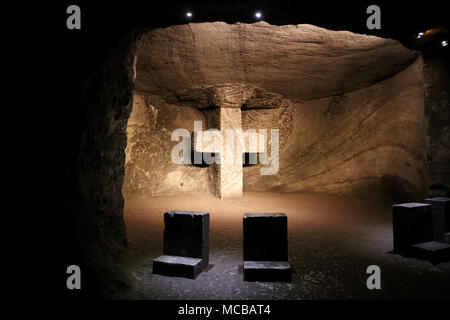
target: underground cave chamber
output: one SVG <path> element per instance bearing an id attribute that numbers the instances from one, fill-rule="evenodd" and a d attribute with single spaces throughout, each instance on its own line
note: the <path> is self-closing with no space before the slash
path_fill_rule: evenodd
<path id="1" fill-rule="evenodd" d="M 116 290 L 114 298 L 177 299 L 262 299 L 367 298 L 380 297 L 359 288 L 366 279 L 359 269 L 376 261 L 392 271 L 384 284 L 391 297 L 422 297 L 430 283 L 434 283 L 436 298 L 445 295 L 445 274 L 437 269 L 431 271 L 421 264 L 386 255 L 392 248 L 391 204 L 400 202 L 420 201 L 428 194 L 430 183 L 449 177 L 444 165 L 428 165 L 430 132 L 427 123 L 424 81 L 425 64 L 421 55 L 395 40 L 341 31 L 333 31 L 310 25 L 275 26 L 262 22 L 252 24 L 215 22 L 180 25 L 146 31 L 136 41 L 131 37 L 111 57 L 88 86 L 85 102 L 90 118 L 88 128 L 82 139 L 80 163 L 76 171 L 78 204 L 73 211 L 78 234 L 89 261 L 98 272 L 112 271 L 104 281 L 110 285 L 121 270 L 135 278 L 130 291 Z M 221 181 L 214 166 L 175 164 L 171 161 L 171 151 L 178 142 L 171 139 L 172 131 L 182 128 L 193 134 L 195 121 L 201 121 L 203 130 L 214 128 L 223 130 L 222 124 L 248 129 L 279 129 L 279 169 L 274 175 L 260 175 L 261 164 L 243 166 L 241 184 L 244 197 L 221 201 Z M 239 275 L 239 266 L 242 262 L 242 215 L 247 212 L 285 212 L 289 220 L 289 258 L 294 270 L 291 290 L 280 284 L 265 286 L 243 283 Z M 158 278 L 151 273 L 151 261 L 162 254 L 164 225 L 162 216 L 165 211 L 178 209 L 211 212 L 210 260 L 214 267 L 194 280 Z M 120 265 L 116 262 L 124 251 L 132 252 L 138 260 Z M 407 271 L 412 267 L 426 275 L 420 283 L 415 283 L 416 275 Z M 441 161 L 447 153 L 439 151 L 434 159 Z M 438 145 L 433 150 L 445 150 Z"/>
<path id="2" fill-rule="evenodd" d="M 243 167 L 243 192 L 320 193 L 389 203 L 423 198 L 427 192 L 426 150 L 426 134 L 424 110 L 423 62 L 419 53 L 406 48 L 395 40 L 357 34 L 346 31 L 333 31 L 310 25 L 273 26 L 264 22 L 231 25 L 219 22 L 182 25 L 152 30 L 143 34 L 137 45 L 135 70 L 136 74 L 131 111 L 126 130 L 127 138 L 124 182 L 122 190 L 125 197 L 203 193 L 218 194 L 217 172 L 211 167 L 173 164 L 170 150 L 179 142 L 171 140 L 171 133 L 179 127 L 194 132 L 194 121 L 202 121 L 204 130 L 211 128 L 221 129 L 222 118 L 229 117 L 244 129 L 279 129 L 279 171 L 272 175 L 260 175 L 261 164 Z M 224 115 L 231 110 L 239 115 Z"/>

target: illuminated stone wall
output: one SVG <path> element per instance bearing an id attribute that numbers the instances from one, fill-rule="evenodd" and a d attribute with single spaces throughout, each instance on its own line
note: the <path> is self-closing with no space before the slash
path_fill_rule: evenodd
<path id="1" fill-rule="evenodd" d="M 144 35 L 138 46 L 137 71 L 133 109 L 127 128 L 128 139 L 125 182 L 123 191 L 127 194 L 162 194 L 186 192 L 215 192 L 211 169 L 192 166 L 178 166 L 171 163 L 170 152 L 175 143 L 170 141 L 170 132 L 178 126 L 192 131 L 194 120 L 204 120 L 204 130 L 215 122 L 213 109 L 222 106 L 242 106 L 242 125 L 244 129 L 280 129 L 280 167 L 276 175 L 260 176 L 261 164 L 244 168 L 244 191 L 319 192 L 360 198 L 396 201 L 423 197 L 427 191 L 427 176 L 426 163 L 427 144 L 424 112 L 422 60 L 417 53 L 405 48 L 397 41 L 339 31 L 332 31 L 308 25 L 290 26 L 272 26 L 261 22 L 250 25 L 217 23 L 192 24 L 154 30 Z"/>

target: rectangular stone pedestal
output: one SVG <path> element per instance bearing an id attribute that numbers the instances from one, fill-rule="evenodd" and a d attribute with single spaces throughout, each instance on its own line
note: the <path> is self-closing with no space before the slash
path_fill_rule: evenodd
<path id="1" fill-rule="evenodd" d="M 153 265 L 153 273 L 158 274 L 194 278 L 209 264 L 209 213 L 205 212 L 179 211 L 169 211 L 164 214 L 164 222 L 165 226 L 164 235 L 164 247 L 162 256 L 154 260 Z"/>
<path id="2" fill-rule="evenodd" d="M 433 241 L 422 243 L 413 245 L 411 251 L 411 255 L 416 258 L 425 260 L 429 261 L 433 263 L 437 263 L 446 261 L 450 261 L 450 246 L 449 244 Z"/>
<path id="3" fill-rule="evenodd" d="M 396 253 L 408 253 L 413 245 L 416 244 L 431 241 L 433 240 L 431 205 L 422 203 L 406 203 L 402 204 L 393 205 L 393 229 L 394 251 Z"/>
<path id="4" fill-rule="evenodd" d="M 424 201 L 432 206 L 433 231 L 433 239 L 436 241 L 447 242 L 447 237 L 446 233 L 450 233 L 450 198 L 436 197 L 426 199 Z"/>
<path id="5" fill-rule="evenodd" d="M 243 242 L 244 246 L 243 250 L 244 256 L 244 281 L 289 281 L 291 278 L 291 268 L 288 262 L 287 216 L 282 213 L 275 213 L 273 214 L 245 214 L 243 218 Z"/>
<path id="6" fill-rule="evenodd" d="M 288 256 L 287 222 L 287 217 L 284 213 L 264 214 L 251 214 L 249 213 L 244 215 L 243 222 L 244 254 L 244 261 L 288 261 Z"/>
<path id="7" fill-rule="evenodd" d="M 159 257 L 153 261 L 153 273 L 158 274 L 169 276 L 173 276 L 184 277 L 188 278 L 195 279 L 202 270 L 201 264 L 203 259 L 177 256 L 164 255 Z"/>
<path id="8" fill-rule="evenodd" d="M 291 268 L 290 264 L 286 261 L 244 261 L 244 281 L 291 281 Z"/>

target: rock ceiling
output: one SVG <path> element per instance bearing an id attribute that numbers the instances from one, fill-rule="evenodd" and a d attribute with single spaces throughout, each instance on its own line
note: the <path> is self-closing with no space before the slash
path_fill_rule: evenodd
<path id="1" fill-rule="evenodd" d="M 211 93 L 233 84 L 242 84 L 250 86 L 250 94 L 254 94 L 254 87 L 261 89 L 255 94 L 264 100 L 281 99 L 277 95 L 294 100 L 308 100 L 332 96 L 366 87 L 397 74 L 413 62 L 418 56 L 417 52 L 409 50 L 395 40 L 357 34 L 346 31 L 333 31 L 310 25 L 296 25 L 274 26 L 264 22 L 249 24 L 236 23 L 232 25 L 221 22 L 180 25 L 162 29 L 155 29 L 148 32 L 141 39 L 137 54 L 137 74 L 135 90 L 141 93 L 148 93 L 189 100 L 189 90 L 194 89 L 202 94 L 191 100 L 198 104 L 211 101 Z"/>

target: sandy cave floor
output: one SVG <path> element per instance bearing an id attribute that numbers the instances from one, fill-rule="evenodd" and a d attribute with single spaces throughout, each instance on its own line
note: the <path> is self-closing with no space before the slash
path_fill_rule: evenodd
<path id="1" fill-rule="evenodd" d="M 433 265 L 428 262 L 392 254 L 391 205 L 323 195 L 267 193 L 245 193 L 242 200 L 219 200 L 208 194 L 190 194 L 170 196 L 136 197 L 126 199 L 124 212 L 129 244 L 134 260 L 130 263 L 128 272 L 136 279 L 134 287 L 115 296 L 120 299 L 418 299 L 450 299 L 450 262 Z M 283 212 L 288 215 L 289 261 L 293 268 L 292 283 L 244 282 L 242 271 L 242 215 L 248 212 L 260 213 Z M 194 280 L 152 274 L 152 260 L 163 253 L 163 212 L 176 209 L 210 212 L 210 267 Z M 373 263 L 381 267 L 381 290 L 368 290 L 366 286 L 366 268 Z"/>

